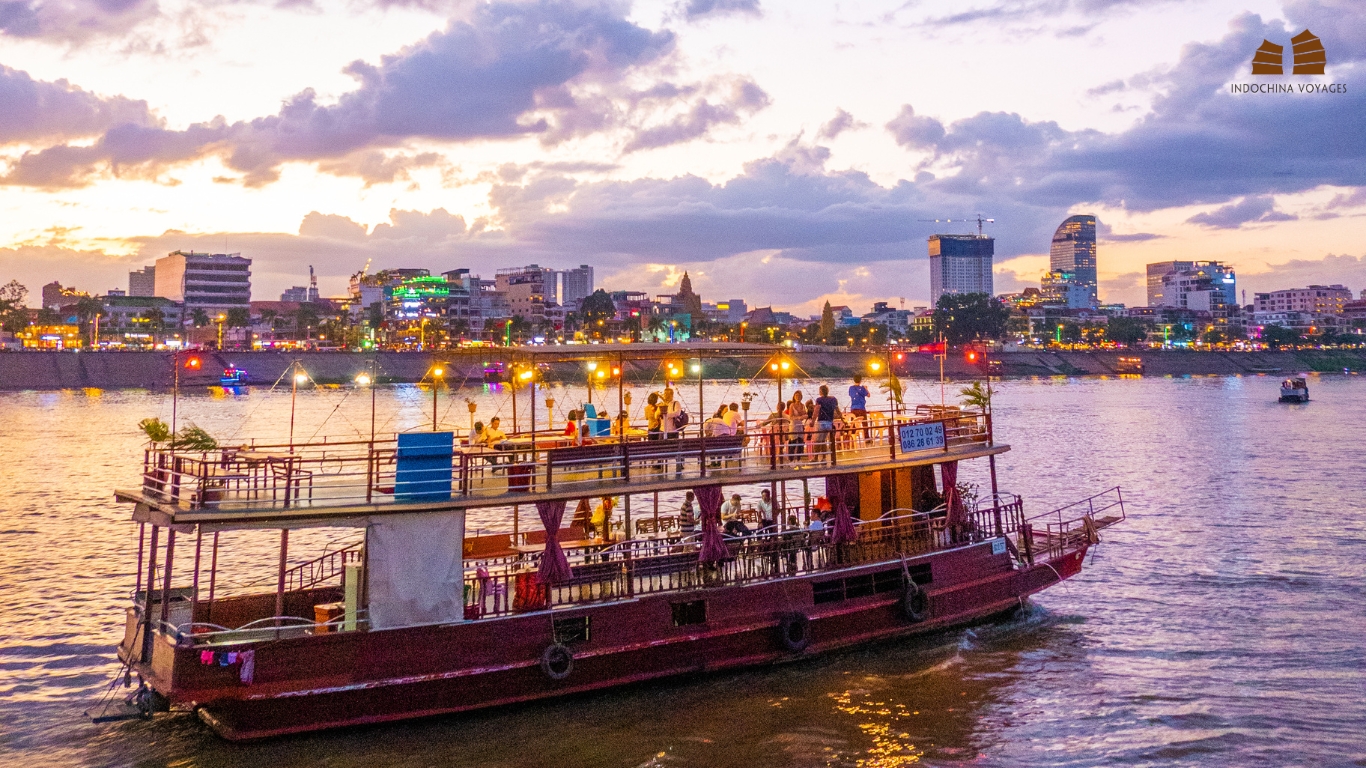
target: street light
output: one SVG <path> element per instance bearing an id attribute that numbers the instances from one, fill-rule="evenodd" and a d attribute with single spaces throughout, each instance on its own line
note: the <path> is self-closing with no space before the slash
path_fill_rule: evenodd
<path id="1" fill-rule="evenodd" d="M 433 398 L 433 432 L 437 431 L 438 423 L 437 403 L 438 393 L 438 382 L 444 375 L 444 370 L 439 363 L 431 369 Z"/>
<path id="2" fill-rule="evenodd" d="M 375 439 L 376 425 L 376 390 L 374 386 L 375 375 L 373 374 L 375 364 L 373 360 L 371 362 L 371 372 L 362 372 L 356 375 L 354 380 L 357 386 L 362 387 L 369 387 L 371 394 L 371 449 L 373 449 L 373 444 Z"/>
<path id="3" fill-rule="evenodd" d="M 292 384 L 291 393 L 291 412 L 289 434 L 289 451 L 292 455 L 294 451 L 294 439 L 295 411 L 297 390 L 300 385 L 309 383 L 309 378 L 296 361 L 293 366 L 295 372 L 291 379 Z"/>

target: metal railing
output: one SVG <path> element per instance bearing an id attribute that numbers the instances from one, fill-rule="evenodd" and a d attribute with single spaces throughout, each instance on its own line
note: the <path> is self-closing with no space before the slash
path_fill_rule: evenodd
<path id="1" fill-rule="evenodd" d="M 1032 563 L 1037 559 L 1051 560 L 1078 549 L 1099 542 L 1098 531 L 1124 521 L 1126 517 L 1121 489 L 1117 486 L 1095 495 L 1042 514 L 1026 518 L 1020 528 L 1018 546 L 1022 556 Z"/>
<path id="2" fill-rule="evenodd" d="M 512 504 L 523 493 L 565 492 L 592 495 L 619 493 L 628 484 L 644 481 L 729 481 L 787 470 L 813 470 L 884 463 L 908 456 L 951 455 L 955 449 L 991 444 L 990 417 L 964 412 L 925 418 L 901 414 L 838 423 L 833 430 L 791 429 L 785 424 L 760 425 L 745 435 L 652 440 L 614 437 L 592 446 L 562 446 L 551 437 L 514 435 L 497 449 L 457 447 L 450 469 L 399 471 L 396 440 L 328 442 L 288 445 L 252 445 L 197 452 L 152 448 L 145 452 L 142 493 L 151 499 L 196 509 L 287 509 L 432 500 L 436 498 L 505 498 Z M 943 444 L 904 451 L 900 438 L 902 427 L 943 425 Z"/>
<path id="3" fill-rule="evenodd" d="M 881 519 L 854 522 L 859 536 L 851 543 L 834 544 L 828 530 L 784 530 L 726 539 L 728 556 L 717 564 L 699 561 L 700 534 L 659 540 L 631 540 L 603 548 L 566 551 L 572 571 L 569 581 L 543 586 L 537 576 L 538 556 L 490 567 L 477 562 L 468 564 L 465 582 L 466 619 L 488 618 L 566 605 L 598 602 L 653 593 L 680 591 L 706 586 L 737 585 L 831 569 L 873 563 L 969 544 L 994 537 L 995 505 L 966 513 L 968 533 L 951 531 L 944 508 L 926 512 L 894 510 Z M 1020 507 L 1017 497 L 1008 506 L 1017 513 Z"/>

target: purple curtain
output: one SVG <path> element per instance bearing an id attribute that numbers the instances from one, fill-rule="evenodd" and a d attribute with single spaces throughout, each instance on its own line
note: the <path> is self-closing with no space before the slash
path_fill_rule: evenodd
<path id="1" fill-rule="evenodd" d="M 965 511 L 960 494 L 956 486 L 957 468 L 957 461 L 948 461 L 940 464 L 944 497 L 947 510 L 946 521 L 951 531 L 957 531 L 965 521 Z"/>
<path id="2" fill-rule="evenodd" d="M 694 488 L 694 492 L 701 512 L 700 517 L 702 538 L 699 558 L 701 562 L 718 562 L 725 559 L 730 555 L 724 543 L 720 528 L 722 507 L 724 495 L 721 485 L 710 485 Z"/>
<path id="3" fill-rule="evenodd" d="M 835 517 L 831 540 L 836 544 L 852 543 L 858 539 L 858 533 L 852 519 L 851 504 L 856 502 L 858 490 L 858 477 L 854 475 L 838 475 L 826 477 L 826 494 L 832 505 Z"/>
<path id="4" fill-rule="evenodd" d="M 566 501 L 541 501 L 536 503 L 537 512 L 545 529 L 545 548 L 540 561 L 538 576 L 538 581 L 543 584 L 553 584 L 568 580 L 572 574 L 568 561 L 559 543 L 560 528 L 566 507 Z"/>

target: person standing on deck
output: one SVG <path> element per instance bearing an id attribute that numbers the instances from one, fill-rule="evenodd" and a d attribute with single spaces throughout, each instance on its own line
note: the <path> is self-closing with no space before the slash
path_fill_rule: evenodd
<path id="1" fill-rule="evenodd" d="M 786 414 L 790 421 L 788 447 L 789 458 L 803 455 L 806 423 L 809 415 L 802 393 L 799 389 L 793 393 L 792 398 L 787 407 Z"/>
<path id="2" fill-rule="evenodd" d="M 835 420 L 841 417 L 837 399 L 829 395 L 829 386 L 823 385 L 819 389 L 820 396 L 814 401 L 816 428 L 816 440 L 815 453 L 819 456 L 823 456 L 830 448 L 830 442 L 833 436 Z"/>
<path id="3" fill-rule="evenodd" d="M 680 509 L 680 513 L 678 518 L 680 534 L 685 537 L 689 536 L 696 532 L 696 526 L 697 520 L 695 508 L 695 495 L 693 491 L 687 491 L 685 495 L 685 499 Z"/>
<path id="4" fill-rule="evenodd" d="M 850 400 L 849 413 L 861 419 L 866 419 L 867 415 L 866 404 L 867 399 L 870 395 L 869 391 L 862 383 L 862 375 L 855 375 L 853 378 L 853 385 L 849 387 L 848 392 Z"/>
<path id="5" fill-rule="evenodd" d="M 662 436 L 662 426 L 663 412 L 659 403 L 660 397 L 658 393 L 652 393 L 648 396 L 645 411 L 645 416 L 647 424 L 647 440 L 659 440 Z"/>

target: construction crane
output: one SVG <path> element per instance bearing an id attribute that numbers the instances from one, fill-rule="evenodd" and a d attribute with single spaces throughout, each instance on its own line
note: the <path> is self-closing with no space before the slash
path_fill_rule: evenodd
<path id="1" fill-rule="evenodd" d="M 951 219 L 947 218 L 941 219 L 925 219 L 917 220 L 922 222 L 951 223 L 955 222 L 962 223 L 969 223 L 976 222 L 978 230 L 978 237 L 983 236 L 983 227 L 984 223 L 995 223 L 994 218 L 984 218 L 981 214 L 977 214 L 975 218 L 967 218 Z"/>

